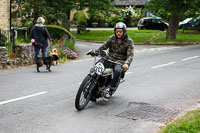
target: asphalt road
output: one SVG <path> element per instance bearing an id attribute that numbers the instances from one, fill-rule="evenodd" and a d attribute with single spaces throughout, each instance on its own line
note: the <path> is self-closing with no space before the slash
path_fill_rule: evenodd
<path id="1" fill-rule="evenodd" d="M 193 106 L 198 104 L 200 97 L 200 68 L 200 45 L 186 46 L 136 46 L 134 60 L 130 68 L 126 74 L 125 82 L 120 85 L 117 91 L 110 101 L 106 102 L 100 99 L 97 103 L 89 103 L 85 110 L 79 112 L 75 109 L 74 104 L 76 93 L 82 80 L 87 74 L 93 63 L 93 58 L 83 54 L 89 49 L 97 47 L 102 44 L 97 43 L 77 42 L 77 47 L 80 51 L 80 56 L 77 60 L 58 65 L 52 67 L 52 72 L 45 71 L 45 67 L 41 68 L 41 72 L 37 73 L 34 66 L 0 72 L 0 132 L 5 133 L 90 133 L 152 133 L 159 130 L 159 126 L 161 126 L 165 123 L 161 121 L 154 121 L 151 116 L 158 117 L 155 113 L 149 114 L 147 113 L 157 109 L 157 114 L 165 112 L 163 109 L 176 111 L 177 115 Z M 128 110 L 134 112 L 135 116 L 133 117 L 134 114 L 127 114 Z M 144 107 L 144 111 L 134 106 Z M 148 120 L 146 116 L 150 117 Z"/>

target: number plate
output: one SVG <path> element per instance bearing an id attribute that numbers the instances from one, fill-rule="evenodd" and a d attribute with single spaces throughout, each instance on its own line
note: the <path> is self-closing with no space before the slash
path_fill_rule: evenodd
<path id="1" fill-rule="evenodd" d="M 95 66 L 94 68 L 95 72 L 99 75 L 103 72 L 105 68 L 103 64 L 100 62 L 98 62 Z"/>

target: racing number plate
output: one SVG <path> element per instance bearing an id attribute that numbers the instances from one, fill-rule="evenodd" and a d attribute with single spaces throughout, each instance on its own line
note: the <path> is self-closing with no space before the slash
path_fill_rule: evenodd
<path id="1" fill-rule="evenodd" d="M 98 62 L 95 66 L 94 68 L 95 72 L 99 75 L 103 72 L 105 68 L 103 64 L 100 62 Z"/>

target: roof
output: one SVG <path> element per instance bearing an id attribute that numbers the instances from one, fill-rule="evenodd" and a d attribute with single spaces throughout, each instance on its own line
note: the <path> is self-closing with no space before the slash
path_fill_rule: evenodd
<path id="1" fill-rule="evenodd" d="M 115 0 L 115 5 L 118 6 L 129 6 L 127 5 L 134 6 L 143 6 L 151 0 Z"/>

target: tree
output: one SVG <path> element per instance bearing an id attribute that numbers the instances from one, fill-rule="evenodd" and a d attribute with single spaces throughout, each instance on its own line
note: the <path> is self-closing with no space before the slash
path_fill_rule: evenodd
<path id="1" fill-rule="evenodd" d="M 74 0 L 61 0 L 57 1 L 51 0 L 26 0 L 25 2 L 20 0 L 13 0 L 13 8 L 18 8 L 16 9 L 21 16 L 21 18 L 26 20 L 26 21 L 30 20 L 34 22 L 34 24 L 39 16 L 43 16 L 46 20 L 46 23 L 49 24 L 55 24 L 59 22 L 59 21 L 63 19 L 67 19 L 69 16 L 69 11 L 75 8 L 74 2 L 76 1 Z"/>
<path id="2" fill-rule="evenodd" d="M 100 10 L 105 10 L 103 11 L 110 10 L 114 7 L 114 0 L 76 0 L 77 8 L 78 10 L 82 10 L 84 8 L 82 7 L 87 7 L 89 8 L 89 12 L 94 12 Z"/>
<path id="3" fill-rule="evenodd" d="M 74 9 L 82 10 L 82 8 L 86 6 L 88 7 L 90 12 L 91 12 L 102 9 L 105 10 L 111 9 L 113 5 L 113 1 L 115 0 L 12 0 L 13 6 L 16 10 L 21 16 L 22 22 L 32 21 L 33 23 L 34 24 L 39 16 L 45 17 L 47 25 L 48 24 L 59 24 L 66 21 L 69 23 L 70 17 L 70 11 Z M 69 25 L 68 23 L 68 28 L 66 29 L 69 29 Z"/>
<path id="4" fill-rule="evenodd" d="M 200 0 L 192 0 L 194 1 L 188 0 L 152 0 L 147 4 L 147 8 L 152 11 L 153 11 L 154 14 L 161 16 L 168 16 L 167 14 L 171 15 L 169 17 L 169 25 L 166 37 L 166 39 L 172 40 L 177 38 L 177 34 L 179 23 L 180 20 L 185 16 L 193 16 L 198 15 L 196 14 L 200 12 Z"/>

